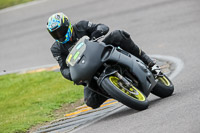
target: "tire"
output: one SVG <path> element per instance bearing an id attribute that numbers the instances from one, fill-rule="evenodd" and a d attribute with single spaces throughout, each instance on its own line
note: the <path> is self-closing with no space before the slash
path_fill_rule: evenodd
<path id="1" fill-rule="evenodd" d="M 173 84 L 166 75 L 163 76 L 158 78 L 158 81 L 156 85 L 151 92 L 153 94 L 159 97 L 164 98 L 170 96 L 171 96 L 174 91 L 174 86 Z"/>
<path id="2" fill-rule="evenodd" d="M 149 104 L 145 95 L 135 87 L 133 85 L 132 88 L 128 88 L 129 92 L 121 87 L 118 83 L 119 79 L 115 76 L 109 76 L 102 81 L 101 86 L 111 97 L 117 100 L 127 106 L 133 109 L 140 110 L 142 110 L 147 109 Z"/>

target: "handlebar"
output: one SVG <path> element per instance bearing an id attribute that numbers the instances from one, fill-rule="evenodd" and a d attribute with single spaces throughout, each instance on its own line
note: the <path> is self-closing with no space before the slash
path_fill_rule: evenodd
<path id="1" fill-rule="evenodd" d="M 97 38 L 92 38 L 91 41 L 97 42 L 98 40 L 104 37 L 104 35 L 101 36 Z"/>

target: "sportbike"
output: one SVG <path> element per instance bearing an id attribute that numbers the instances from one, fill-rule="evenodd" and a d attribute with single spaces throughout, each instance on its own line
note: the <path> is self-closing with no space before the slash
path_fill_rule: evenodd
<path id="1" fill-rule="evenodd" d="M 66 60 L 70 70 L 71 77 L 75 84 L 80 85 L 88 86 L 94 90 L 97 93 L 106 97 L 115 99 L 120 102 L 129 107 L 138 110 L 142 110 L 148 108 L 149 104 L 147 98 L 151 92 L 152 93 L 162 98 L 172 95 L 174 88 L 173 84 L 165 74 L 154 75 L 142 61 L 133 55 L 121 49 L 108 44 L 106 44 L 97 40 L 89 40 L 89 37 L 85 36 L 80 39 L 72 49 L 69 54 Z"/>

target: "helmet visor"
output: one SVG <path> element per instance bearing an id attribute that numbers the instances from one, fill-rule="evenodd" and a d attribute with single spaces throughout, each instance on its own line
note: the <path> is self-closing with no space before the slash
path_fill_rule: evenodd
<path id="1" fill-rule="evenodd" d="M 65 40 L 65 36 L 68 30 L 67 31 L 68 27 L 64 26 L 62 26 L 57 29 L 51 32 L 49 32 L 55 40 L 64 41 Z"/>
<path id="2" fill-rule="evenodd" d="M 72 35 L 73 29 L 72 25 L 71 24 L 70 22 L 68 29 L 68 30 L 64 37 L 57 40 L 55 40 L 63 44 L 69 41 Z"/>

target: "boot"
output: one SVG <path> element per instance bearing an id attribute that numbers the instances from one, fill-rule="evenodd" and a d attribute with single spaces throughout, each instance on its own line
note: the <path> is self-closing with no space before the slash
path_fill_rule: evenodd
<path id="1" fill-rule="evenodd" d="M 155 62 L 146 54 L 142 51 L 141 50 L 141 54 L 140 59 L 150 68 L 154 66 L 155 64 Z"/>

